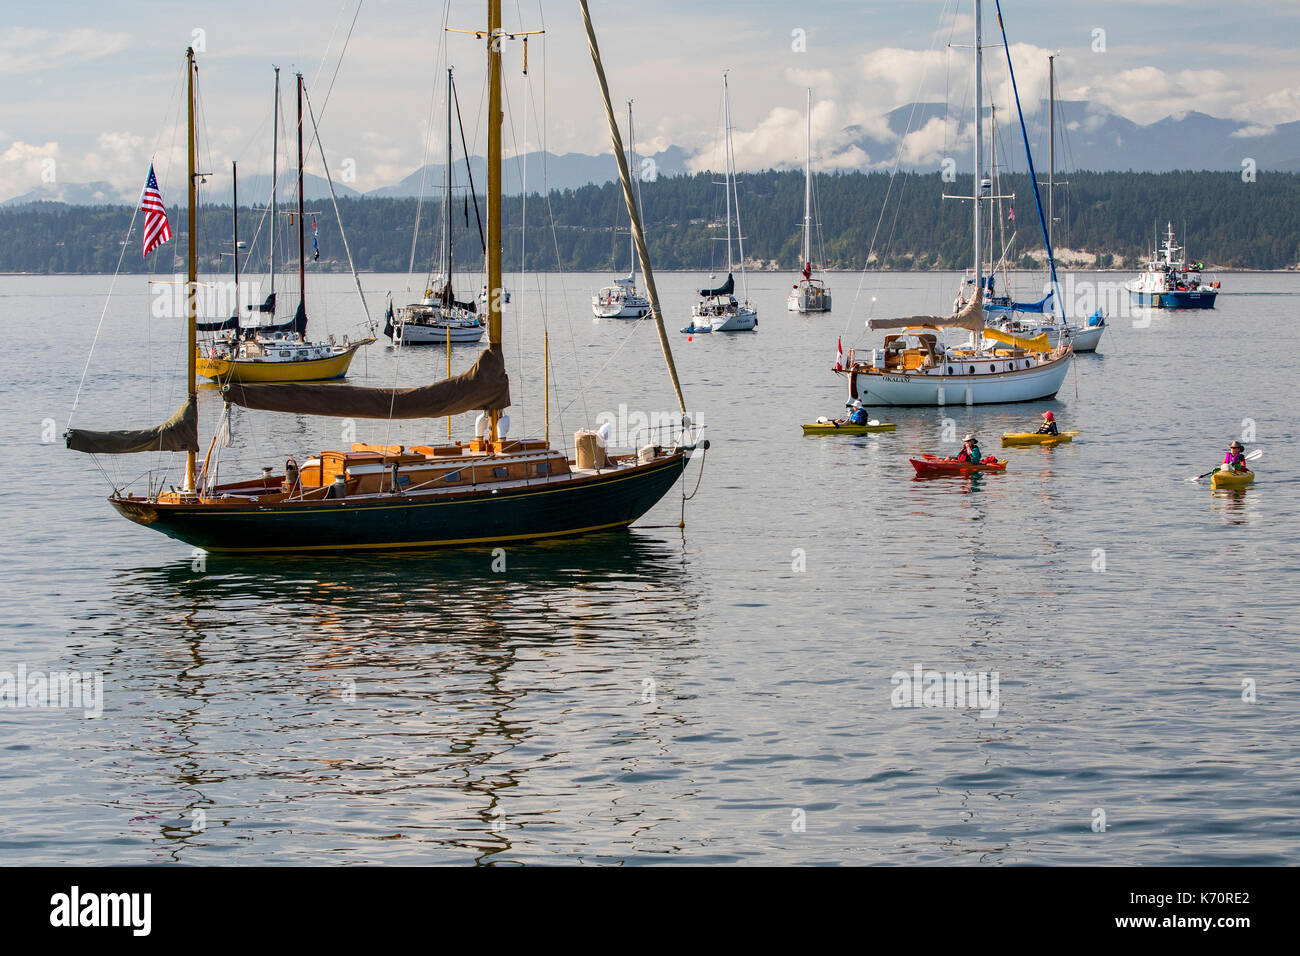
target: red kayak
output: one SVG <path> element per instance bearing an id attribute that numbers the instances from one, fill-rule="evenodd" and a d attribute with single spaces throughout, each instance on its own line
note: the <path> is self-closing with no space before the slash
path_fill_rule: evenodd
<path id="1" fill-rule="evenodd" d="M 955 458 L 944 458 L 932 455 L 922 455 L 921 459 L 909 459 L 919 477 L 962 476 L 991 471 L 1005 471 L 1007 464 L 1006 460 L 987 459 L 980 462 L 968 462 L 960 461 Z"/>

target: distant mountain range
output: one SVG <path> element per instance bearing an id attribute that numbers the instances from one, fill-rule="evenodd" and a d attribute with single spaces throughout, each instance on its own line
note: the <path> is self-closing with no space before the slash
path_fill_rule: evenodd
<path id="1" fill-rule="evenodd" d="M 1193 110 L 1142 126 L 1110 111 L 1097 109 L 1082 101 L 1059 102 L 1057 169 L 1069 170 L 1159 172 L 1178 170 L 1238 171 L 1247 157 L 1261 170 L 1300 172 L 1300 121 L 1268 126 L 1210 116 Z M 519 195 L 525 182 L 529 191 L 574 189 L 616 180 L 617 166 L 612 155 L 533 153 L 505 162 L 503 187 L 508 195 Z M 3 207 L 48 201 L 70 205 L 134 204 L 137 198 L 105 182 L 46 184 L 0 203 Z M 342 182 L 334 183 L 338 198 L 363 196 L 393 198 L 419 196 L 422 182 L 425 196 L 437 195 L 444 174 L 442 164 L 428 164 L 396 183 L 362 193 Z M 948 107 L 941 103 L 916 103 L 888 112 L 887 122 L 895 138 L 948 115 Z M 847 128 L 852 144 L 868 155 L 868 169 L 891 165 L 897 150 L 897 139 L 876 139 L 855 126 Z M 690 151 L 673 146 L 649 157 L 656 176 L 677 176 L 686 172 Z M 269 200 L 270 176 L 254 175 L 240 180 L 241 205 L 261 205 Z M 1045 102 L 1030 134 L 1037 165 L 1046 167 Z M 329 201 L 329 186 L 323 177 L 307 174 L 303 193 L 308 202 Z M 486 164 L 482 157 L 473 157 L 470 165 L 477 191 L 481 192 L 486 180 Z M 1018 129 L 1004 121 L 1001 140 L 1018 158 Z M 207 202 L 229 205 L 229 195 L 206 194 Z M 790 167 L 797 166 L 800 143 L 792 143 Z M 933 171 L 935 163 L 929 160 L 911 168 L 924 172 Z M 291 197 L 292 181 L 282 179 L 282 197 Z M 464 183 L 464 163 L 456 164 L 457 182 Z M 1023 167 L 1022 157 L 1012 166 Z"/>
<path id="2" fill-rule="evenodd" d="M 1194 111 L 1173 115 L 1147 125 L 1140 125 L 1110 111 L 1096 109 L 1086 101 L 1062 101 L 1057 103 L 1057 167 L 1062 170 L 1164 172 L 1179 170 L 1241 171 L 1243 158 L 1253 159 L 1258 169 L 1300 172 L 1300 122 L 1267 126 L 1214 117 Z M 922 128 L 933 119 L 943 120 L 948 111 L 944 103 L 918 103 L 895 109 L 886 115 L 889 127 L 896 136 Z M 1037 168 L 1043 172 L 1047 164 L 1047 101 L 1042 101 L 1039 114 L 1030 125 L 1030 140 Z M 1000 113 L 1000 142 L 1011 151 L 1013 168 L 1025 168 L 1015 117 Z M 873 166 L 894 159 L 897 141 L 883 141 L 864 135 L 852 142 L 867 154 Z"/>

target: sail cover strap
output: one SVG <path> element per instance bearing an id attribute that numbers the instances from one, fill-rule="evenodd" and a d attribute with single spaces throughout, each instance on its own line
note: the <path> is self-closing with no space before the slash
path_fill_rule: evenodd
<path id="1" fill-rule="evenodd" d="M 149 429 L 108 431 L 94 431 L 82 429 L 68 429 L 65 435 L 66 444 L 69 449 L 90 454 L 123 454 L 154 451 L 198 452 L 197 399 L 191 394 L 186 402 L 166 423 Z"/>
<path id="2" fill-rule="evenodd" d="M 276 384 L 254 385 L 231 384 L 225 387 L 225 400 L 250 409 L 349 418 L 398 419 L 436 418 L 477 410 L 499 410 L 510 406 L 509 382 L 501 349 L 495 346 L 483 352 L 473 367 L 454 377 L 427 385 L 403 389 L 391 389 L 322 384 Z"/>

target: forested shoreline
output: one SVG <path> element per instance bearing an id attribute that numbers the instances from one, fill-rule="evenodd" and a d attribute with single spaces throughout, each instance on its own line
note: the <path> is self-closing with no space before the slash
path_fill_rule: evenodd
<path id="1" fill-rule="evenodd" d="M 1056 197 L 1055 244 L 1064 267 L 1135 269 L 1153 249 L 1155 231 L 1171 221 L 1189 256 L 1210 268 L 1272 270 L 1296 268 L 1300 260 L 1300 174 L 1261 172 L 1252 183 L 1235 173 L 1201 172 L 1148 173 L 1074 172 Z M 846 173 L 818 175 L 816 188 L 820 237 L 813 250 L 819 265 L 832 269 L 948 270 L 968 267 L 971 221 L 969 202 L 942 199 L 943 194 L 970 195 L 970 176 L 945 184 L 939 174 Z M 145 261 L 140 257 L 139 217 L 128 237 L 132 208 L 37 203 L 0 208 L 0 272 L 42 274 L 113 273 L 121 260 L 123 271 L 169 273 L 185 269 L 185 208 L 168 206 L 174 240 Z M 626 271 L 629 256 L 626 218 L 621 191 L 613 182 L 538 196 L 505 198 L 506 270 Z M 642 206 L 653 264 L 659 269 L 717 271 L 726 267 L 722 190 L 711 173 L 642 182 Z M 435 272 L 445 219 L 439 197 L 425 198 L 348 198 L 337 204 L 355 264 L 363 272 L 405 272 L 411 264 L 417 212 L 421 222 L 414 249 L 415 272 Z M 742 174 L 738 179 L 746 263 L 753 269 L 797 269 L 804 180 L 797 170 Z M 1045 248 L 1027 175 L 1003 176 L 1000 193 L 1017 197 L 1003 205 L 993 223 L 995 248 L 1009 248 L 1008 265 L 1031 269 Z M 305 226 L 309 270 L 344 271 L 349 266 L 331 203 L 315 201 Z M 232 221 L 230 206 L 203 206 L 199 216 L 200 270 L 229 273 Z M 453 247 L 458 271 L 481 272 L 481 246 L 474 204 L 461 193 L 452 199 Z M 268 260 L 269 218 L 263 207 L 240 207 L 241 271 L 265 272 Z M 298 226 L 282 207 L 276 241 L 279 265 L 296 268 Z M 314 223 L 321 258 L 311 258 Z"/>

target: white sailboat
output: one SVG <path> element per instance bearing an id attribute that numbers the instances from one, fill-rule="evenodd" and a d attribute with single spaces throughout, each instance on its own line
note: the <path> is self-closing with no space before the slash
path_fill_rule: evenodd
<path id="1" fill-rule="evenodd" d="M 699 290 L 700 299 L 692 309 L 692 324 L 681 331 L 688 333 L 727 332 L 754 330 L 758 323 L 756 310 L 748 300 L 744 265 L 743 236 L 741 232 L 738 193 L 736 193 L 727 76 L 723 73 L 723 94 L 726 214 L 728 275 L 725 283 L 718 287 Z M 732 225 L 733 198 L 735 210 L 736 236 L 743 293 L 739 301 L 735 295 Z"/>
<path id="2" fill-rule="evenodd" d="M 442 241 L 439 259 L 445 271 L 431 283 L 423 298 L 400 309 L 395 315 L 390 303 L 384 332 L 397 345 L 477 343 L 487 331 L 473 299 L 462 301 L 457 299 L 453 287 L 453 230 L 451 197 L 454 186 L 452 143 L 452 114 L 455 92 L 453 69 L 447 68 L 446 164 L 444 171 L 442 210 L 443 214 Z"/>
<path id="3" fill-rule="evenodd" d="M 885 337 L 883 346 L 860 355 L 851 349 L 847 362 L 834 370 L 849 377 L 850 395 L 867 405 L 926 406 L 993 404 L 1040 400 L 1057 395 L 1074 353 L 1068 341 L 1053 348 L 1044 334 L 1029 339 L 986 327 L 984 311 L 985 281 L 978 281 L 971 298 L 948 317 L 917 315 L 893 319 L 867 320 L 867 329 L 899 330 Z M 975 96 L 974 195 L 960 198 L 973 201 L 973 275 L 986 276 L 982 239 L 982 204 L 990 200 L 991 182 L 986 178 L 983 150 L 982 4 L 975 0 Z M 949 335 L 963 337 L 964 341 L 950 341 Z"/>
<path id="4" fill-rule="evenodd" d="M 592 300 L 593 315 L 598 318 L 640 319 L 648 315 L 651 309 L 650 300 L 638 291 L 636 284 L 637 260 L 634 237 L 629 229 L 631 271 L 627 277 L 615 277 L 612 285 L 601 288 Z M 637 169 L 632 104 L 628 101 L 628 144 L 629 166 L 635 177 Z M 640 206 L 640 178 L 637 176 L 637 201 Z"/>
<path id="5" fill-rule="evenodd" d="M 827 312 L 831 311 L 831 296 L 823 280 L 813 278 L 812 243 L 812 183 L 811 160 L 812 156 L 811 135 L 811 89 L 809 89 L 807 107 L 807 148 L 805 170 L 805 213 L 803 223 L 803 236 L 801 278 L 793 287 L 787 301 L 787 310 L 802 313 Z"/>

